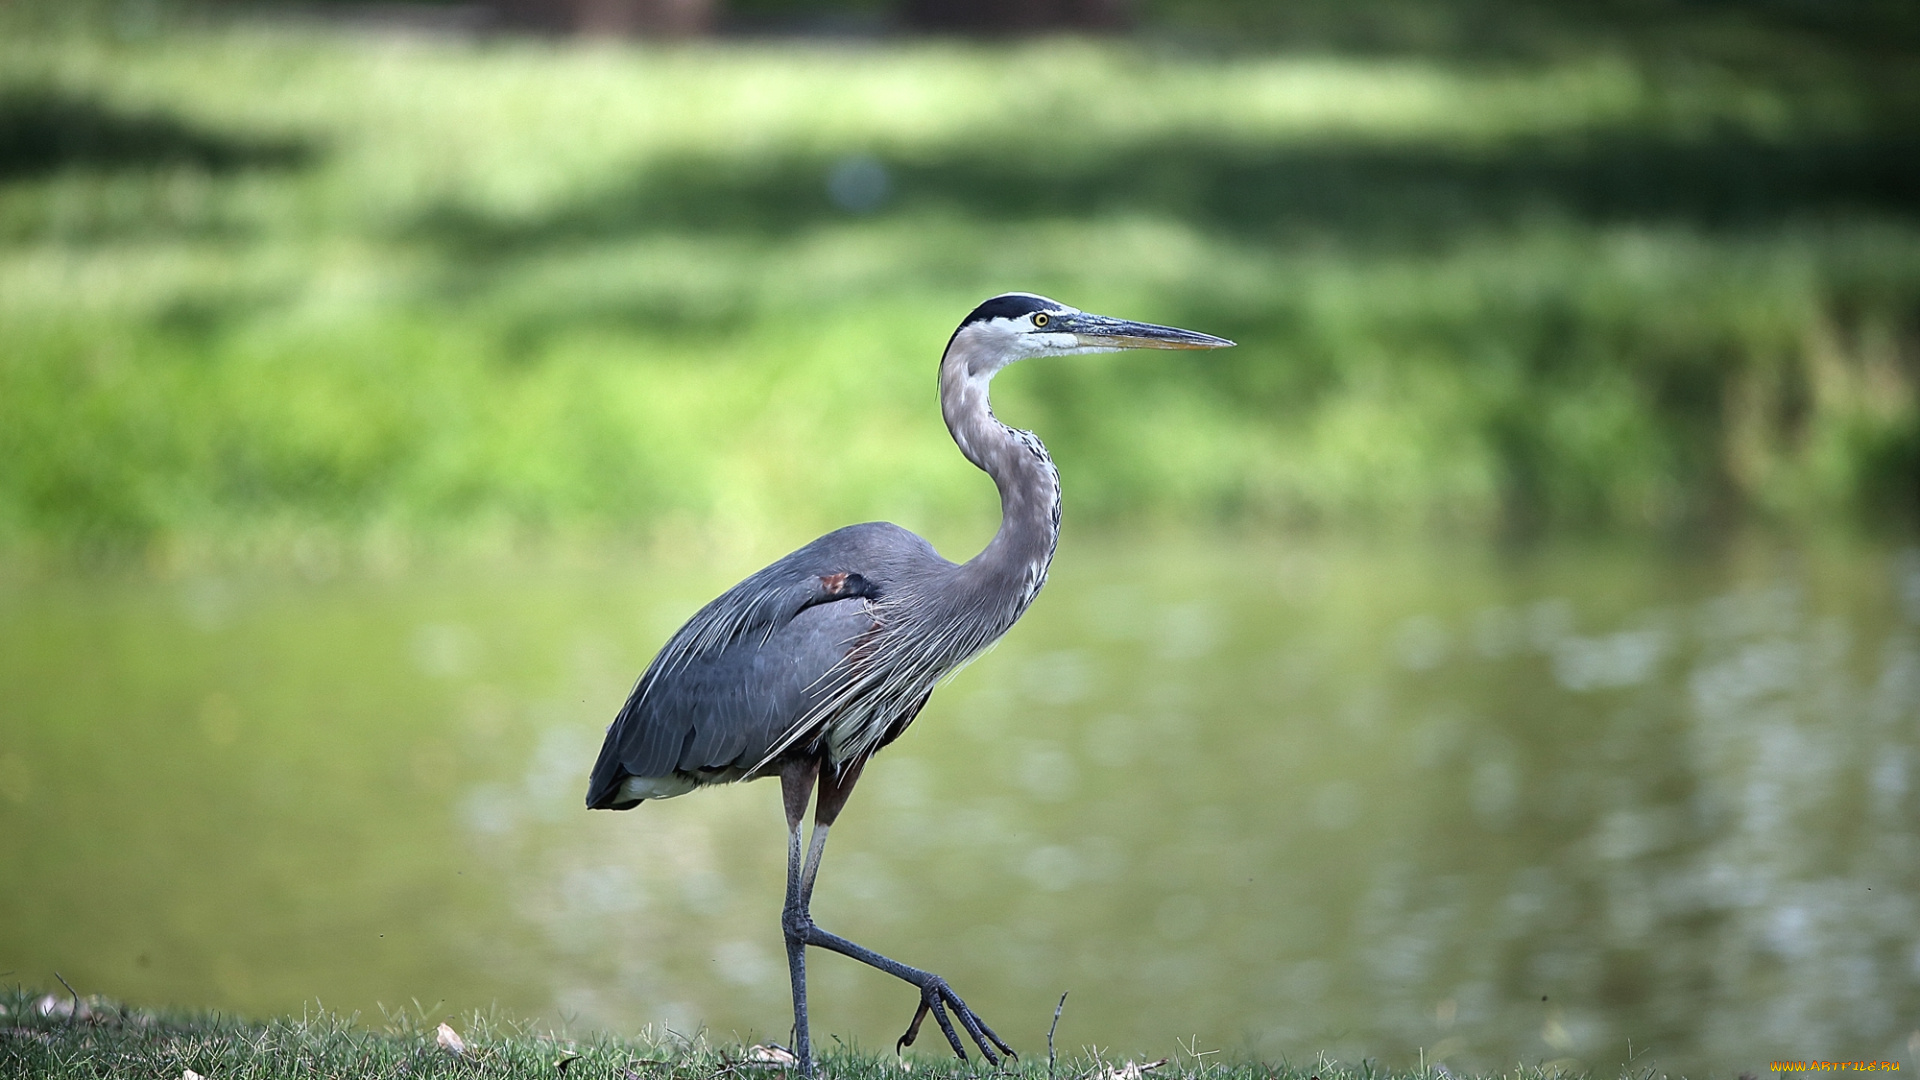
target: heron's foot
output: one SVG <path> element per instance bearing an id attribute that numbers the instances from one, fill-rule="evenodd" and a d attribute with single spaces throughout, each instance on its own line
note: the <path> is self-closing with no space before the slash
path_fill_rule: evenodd
<path id="1" fill-rule="evenodd" d="M 929 975 L 921 985 L 922 999 L 907 1030 L 896 1043 L 896 1053 L 913 1044 L 923 1021 L 929 1013 L 933 1015 L 958 1058 L 963 1061 L 968 1060 L 968 1054 L 949 1016 L 950 1010 L 990 1064 L 997 1067 L 1002 1063 L 1001 1053 L 1012 1059 L 1019 1056 L 953 992 L 944 979 L 936 975 Z"/>

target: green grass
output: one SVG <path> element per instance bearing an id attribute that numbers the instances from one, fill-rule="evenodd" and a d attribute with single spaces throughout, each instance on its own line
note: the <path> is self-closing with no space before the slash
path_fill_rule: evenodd
<path id="1" fill-rule="evenodd" d="M 644 1031 L 630 1038 L 543 1030 L 489 1013 L 447 1018 L 414 1003 L 370 1023 L 317 1009 L 298 1018 L 251 1021 L 213 1013 L 137 1009 L 96 998 L 83 999 L 78 1021 L 64 991 L 49 995 L 66 1013 L 43 1013 L 40 995 L 17 989 L 0 995 L 0 1070 L 22 1080 L 111 1077 L 176 1079 L 189 1070 L 208 1080 L 286 1080 L 495 1077 L 534 1080 L 740 1080 L 788 1075 L 784 1070 L 752 1063 L 749 1047 L 718 1040 L 703 1032 Z M 1042 1054 L 1009 1062 L 998 1070 L 935 1052 L 940 1035 L 930 1024 L 910 1057 L 840 1045 L 830 1038 L 821 1055 L 822 1075 L 839 1080 L 886 1080 L 906 1076 L 944 1079 L 999 1076 L 1023 1080 L 1120 1080 L 1113 1072 L 1141 1062 L 1113 1061 L 1089 1048 L 1062 1051 L 1051 1065 Z M 1236 1059 L 1201 1046 L 1178 1045 L 1144 1075 L 1155 1080 L 1438 1080 L 1454 1075 L 1441 1071 L 1393 1073 L 1367 1061 L 1352 1065 L 1324 1058 L 1297 1064 Z M 1568 1074 L 1548 1063 L 1501 1073 L 1502 1080 L 1560 1080 Z M 455 1028 L 463 1051 L 452 1054 L 436 1041 L 441 1022 Z M 1655 1071 L 1622 1069 L 1622 1078 L 1653 1080 Z"/>
<path id="2" fill-rule="evenodd" d="M 994 497 L 949 446 L 932 401 L 936 353 L 960 315 L 991 292 L 1034 288 L 1085 308 L 1232 335 L 1242 348 L 1201 359 L 1146 355 L 1022 366 L 997 385 L 1001 415 L 1040 432 L 1059 458 L 1073 520 L 1167 518 L 1483 532 L 1566 528 L 1659 531 L 1739 521 L 1900 521 L 1920 503 L 1920 82 L 1909 18 L 1864 5 L 1853 33 L 1813 33 L 1738 5 L 1685 5 L 1684 27 L 1556 5 L 1365 6 L 1371 37 L 1301 32 L 1310 48 L 1162 46 L 1179 35 L 1113 41 L 609 44 L 407 38 L 161 17 L 60 23 L 17 3 L 0 38 L 0 542 L 20 549 L 178 553 L 555 536 L 799 535 L 863 517 L 977 533 Z M 835 206 L 826 179 L 850 157 L 882 162 L 890 195 L 865 213 Z M 1426 31 L 1448 9 L 1502 28 L 1489 38 Z"/>

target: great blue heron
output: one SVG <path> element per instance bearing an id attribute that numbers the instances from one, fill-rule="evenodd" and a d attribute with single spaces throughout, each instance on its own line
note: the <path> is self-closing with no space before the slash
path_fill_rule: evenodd
<path id="1" fill-rule="evenodd" d="M 701 609 L 659 650 L 612 724 L 591 777 L 588 807 L 620 810 L 706 786 L 777 774 L 781 778 L 789 835 L 787 889 L 782 921 L 794 1002 L 794 1052 L 803 1076 L 812 1072 L 805 975 L 806 947 L 817 946 L 847 955 L 917 986 L 922 998 L 896 1049 L 911 1045 L 930 1011 L 960 1060 L 968 1058 L 948 1008 L 991 1064 L 1014 1052 L 936 975 L 897 962 L 815 926 L 808 909 L 827 834 L 872 754 L 898 737 L 923 707 L 936 683 L 1001 637 L 1028 608 L 1045 581 L 1058 536 L 1060 510 L 1058 472 L 1034 434 L 1005 426 L 992 413 L 987 389 L 996 372 L 1019 359 L 1132 349 L 1212 349 L 1234 343 L 1191 331 L 1088 314 L 1040 296 L 1011 292 L 985 301 L 962 321 L 944 351 L 939 370 L 940 401 L 947 427 L 963 455 L 995 480 L 1002 502 L 1002 524 L 984 551 L 962 565 L 946 561 L 922 537 L 888 522 L 853 525 L 831 532 L 755 573 Z M 802 863 L 801 823 L 817 782 L 815 825 Z"/>

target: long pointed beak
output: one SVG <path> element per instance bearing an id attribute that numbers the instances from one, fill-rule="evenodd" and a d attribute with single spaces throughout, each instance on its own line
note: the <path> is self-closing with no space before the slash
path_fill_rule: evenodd
<path id="1" fill-rule="evenodd" d="M 1085 347 L 1119 349 L 1211 349 L 1229 347 L 1237 344 L 1231 340 L 1173 327 L 1131 321 L 1084 313 L 1062 314 L 1056 316 L 1050 331 L 1072 333 Z"/>

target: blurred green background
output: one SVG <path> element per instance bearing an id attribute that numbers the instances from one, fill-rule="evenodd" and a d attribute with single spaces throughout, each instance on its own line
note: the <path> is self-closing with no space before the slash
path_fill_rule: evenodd
<path id="1" fill-rule="evenodd" d="M 871 516 L 976 534 L 997 511 L 990 489 L 953 453 L 934 408 L 933 366 L 956 319 L 987 294 L 1029 288 L 1095 311 L 1198 327 L 1244 344 L 1201 361 L 1142 355 L 1023 366 L 998 383 L 1001 414 L 1042 434 L 1060 460 L 1072 521 L 1153 519 L 1513 536 L 1558 529 L 1675 533 L 1743 522 L 1898 524 L 1920 504 L 1920 19 L 1903 3 L 1152 3 L 1088 9 L 1130 28 L 1101 36 L 1030 27 L 988 37 L 910 33 L 926 7 L 743 0 L 702 14 L 710 32 L 672 41 L 496 32 L 509 8 L 11 3 L 0 36 L 0 540 L 16 551 L 185 557 L 675 535 L 798 536 Z"/>
<path id="2" fill-rule="evenodd" d="M 783 1038 L 789 1014 L 778 950 L 780 820 L 770 785 L 590 815 L 579 796 L 604 726 L 659 641 L 730 581 L 833 526 L 884 517 L 965 558 L 998 521 L 993 486 L 954 451 L 934 400 L 938 351 L 973 304 L 1010 288 L 1238 339 L 1221 354 L 1127 354 L 1018 365 L 995 382 L 999 415 L 1044 437 L 1062 470 L 1066 530 L 1052 585 L 1002 648 L 939 693 L 836 826 L 819 908 L 826 925 L 947 975 L 1022 1050 L 1036 1055 L 1060 990 L 1072 989 L 1062 1044 L 1165 1057 L 1175 1037 L 1251 1057 L 1498 1070 L 1518 1060 L 1739 1076 L 1778 1058 L 1918 1060 L 1920 997 L 1920 113 L 1920 9 L 1910 2 L 1050 0 L 1044 3 L 500 0 L 488 5 L 0 0 L 0 882 L 0 972 L 29 985 L 252 1013 L 488 1008 L 566 1027 Z M 830 961 L 816 965 L 818 1035 L 886 1047 L 911 1005 L 890 982 Z"/>

